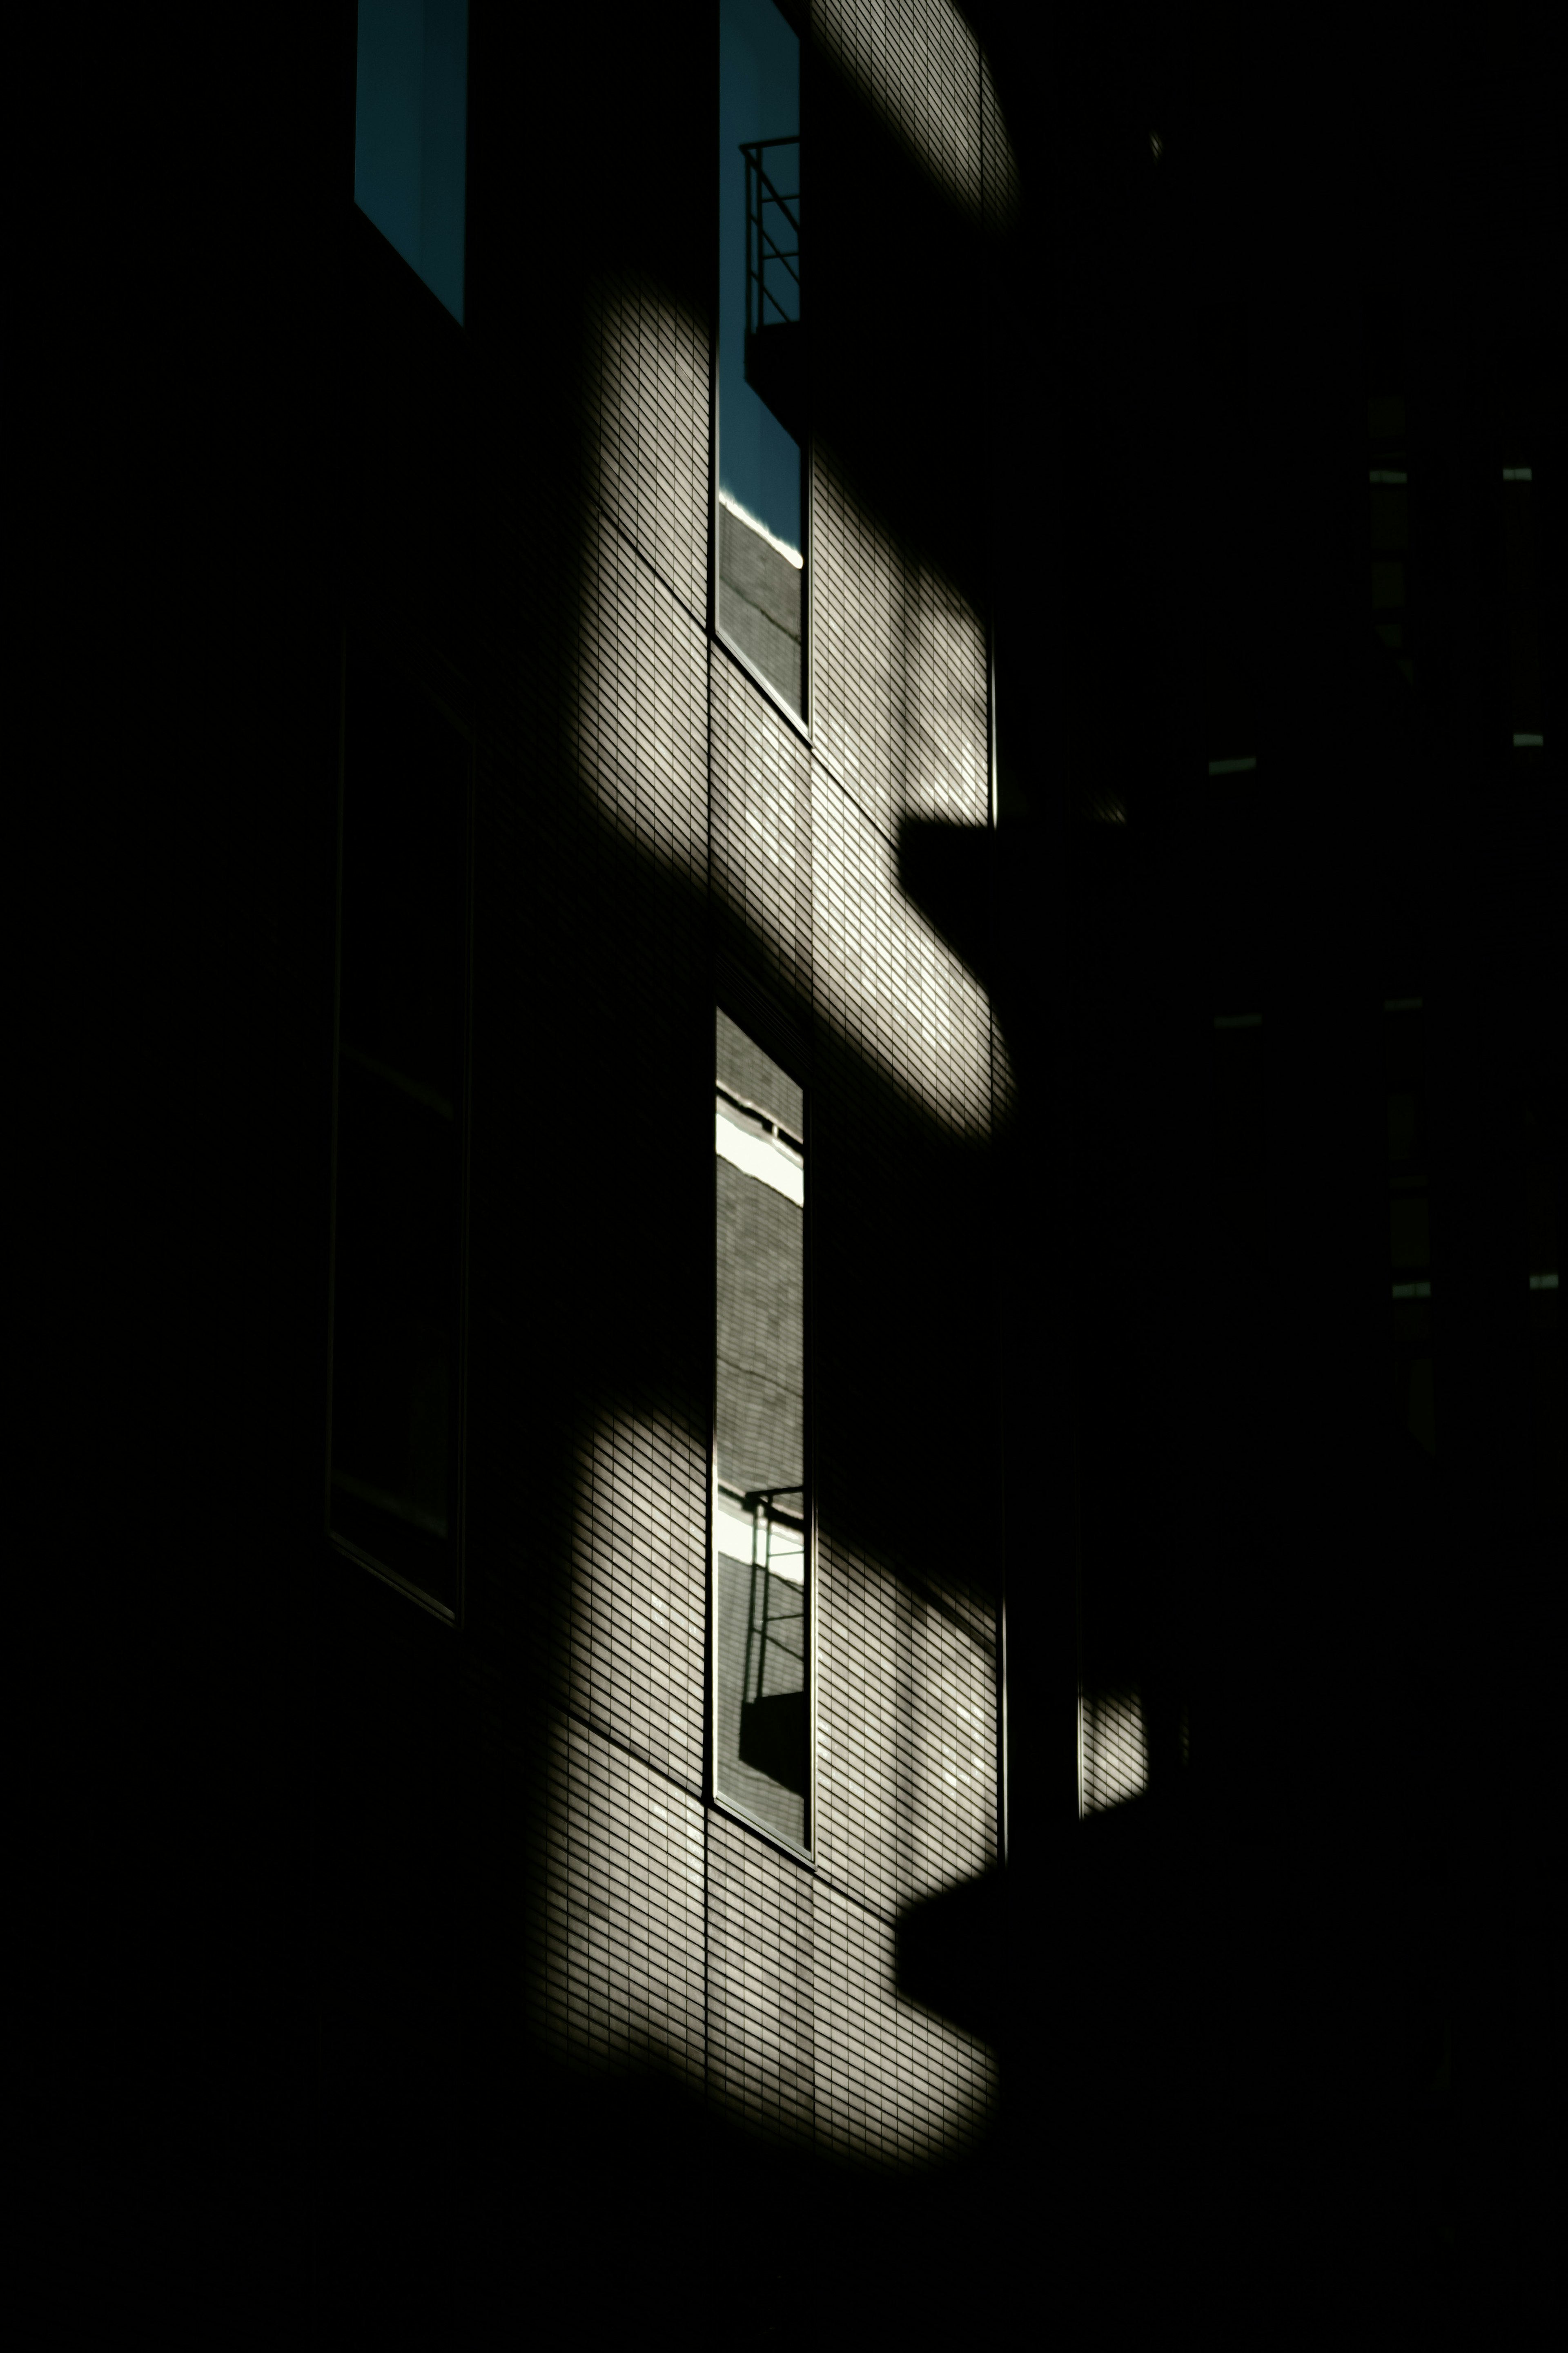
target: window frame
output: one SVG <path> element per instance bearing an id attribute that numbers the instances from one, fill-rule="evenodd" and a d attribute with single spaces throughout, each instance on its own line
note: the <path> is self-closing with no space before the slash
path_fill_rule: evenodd
<path id="1" fill-rule="evenodd" d="M 817 1869 L 818 1739 L 818 1534 L 814 1363 L 814 1189 L 812 1179 L 815 1082 L 809 1038 L 771 996 L 721 950 L 715 950 L 707 1012 L 710 1077 L 706 1101 L 710 1107 L 718 1076 L 712 1070 L 715 1013 L 721 1010 L 802 1089 L 803 1202 L 803 1413 L 806 1714 L 808 1745 L 804 1845 L 799 1848 L 718 1788 L 718 1501 L 716 1428 L 717 1405 L 718 1233 L 717 1154 L 711 1138 L 711 1107 L 708 1113 L 710 1184 L 709 1234 L 708 1409 L 704 1796 L 706 1805 L 737 1821 L 807 1871 Z"/>
<path id="2" fill-rule="evenodd" d="M 815 479 L 810 343 L 805 346 L 805 367 L 806 428 L 801 447 L 802 500 L 801 671 L 803 712 L 795 712 L 777 688 L 724 632 L 719 619 L 719 546 L 721 415 L 720 322 L 723 290 L 720 264 L 721 220 L 718 190 L 711 181 L 710 251 L 714 254 L 710 325 L 710 471 L 707 619 L 708 635 L 766 696 L 797 735 L 809 745 L 814 740 L 812 635 L 812 581 Z M 797 10 L 784 0 L 771 0 L 797 37 L 800 54 L 800 140 L 803 157 L 808 143 L 810 43 L 805 37 Z M 719 115 L 721 1 L 714 0 L 711 19 L 713 72 L 709 121 L 716 123 Z M 806 262 L 803 206 L 801 236 L 803 281 Z"/>
<path id="3" fill-rule="evenodd" d="M 477 790 L 476 737 L 471 691 L 462 675 L 421 640 L 387 635 L 361 618 L 349 618 L 339 630 L 337 792 L 335 810 L 330 1070 L 331 1090 L 326 1380 L 321 1530 L 331 1550 L 364 1569 L 456 1633 L 467 1624 L 467 1453 L 470 1335 L 471 1120 Z M 342 964 L 342 897 L 348 690 L 351 646 L 361 664 L 409 689 L 453 729 L 464 744 L 463 835 L 458 879 L 461 951 L 458 1089 L 454 1112 L 458 1159 L 452 1398 L 448 1408 L 450 1504 L 447 1537 L 452 1600 L 447 1603 L 332 1524 L 333 1406 L 336 1356 Z"/>

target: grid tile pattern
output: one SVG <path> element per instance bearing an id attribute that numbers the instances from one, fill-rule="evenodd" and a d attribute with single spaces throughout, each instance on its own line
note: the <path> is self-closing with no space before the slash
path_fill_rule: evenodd
<path id="1" fill-rule="evenodd" d="M 699 1599 L 704 1562 L 703 1463 L 694 1445 L 696 1431 L 626 1412 L 599 1412 L 577 1442 L 578 1512 L 573 1548 L 572 1608 L 565 1667 L 566 1702 L 627 1741 L 689 1788 L 701 1785 L 703 1636 Z"/>
<path id="2" fill-rule="evenodd" d="M 982 50 L 980 63 L 984 216 L 988 232 L 1005 237 L 1020 224 L 1022 193 L 1016 159 L 999 105 L 990 60 Z"/>
<path id="3" fill-rule="evenodd" d="M 715 1436 L 721 1478 L 742 1491 L 801 1481 L 805 1465 L 801 1303 L 805 1271 L 801 1210 L 797 1205 L 720 1158 L 715 1170 L 720 1230 L 725 1243 L 718 1267 L 721 1328 L 730 1352 L 715 1405 Z M 801 1499 L 783 1498 L 784 1507 L 799 1511 Z"/>
<path id="4" fill-rule="evenodd" d="M 580 409 L 582 476 L 589 496 L 660 580 L 700 621 L 707 610 L 709 454 L 709 322 L 688 311 L 640 272 L 606 269 L 597 275 L 584 304 L 581 332 L 582 402 Z"/>
<path id="5" fill-rule="evenodd" d="M 945 2022 L 900 1999 L 894 1979 L 892 1926 L 818 1881 L 816 1890 L 819 1992 L 816 2022 L 817 2144 L 857 2158 L 907 2166 L 952 2156 L 975 2141 L 997 2090 L 998 2075 L 994 2053 Z"/>
<path id="6" fill-rule="evenodd" d="M 812 1882 L 786 1858 L 721 1813 L 710 1812 L 708 1822 L 709 2084 L 717 2103 L 774 2136 L 809 2140 L 814 2128 L 816 2011 L 818 1998 Z"/>
<path id="7" fill-rule="evenodd" d="M 634 845 L 640 860 L 654 860 L 674 880 L 699 892 L 706 860 L 705 704 L 701 608 L 684 609 L 665 582 L 601 511 L 592 520 L 580 600 L 570 740 L 577 785 L 606 835 Z M 644 888 L 636 869 L 616 869 L 639 898 Z"/>
<path id="8" fill-rule="evenodd" d="M 704 2063 L 703 1816 L 699 1802 L 574 1719 L 558 1717 L 552 1725 L 545 1815 L 549 1820 L 548 1896 L 526 1992 L 532 2025 L 547 2049 L 601 2067 L 642 2055 L 700 2081 Z"/>
<path id="9" fill-rule="evenodd" d="M 811 754 L 777 709 L 719 644 L 708 649 L 711 696 L 711 842 L 710 879 L 716 937 L 789 1003 L 810 1000 L 812 941 L 810 916 L 812 879 Z"/>
<path id="10" fill-rule="evenodd" d="M 1086 1814 L 1118 1805 L 1142 1793 L 1148 1782 L 1148 1757 L 1142 1707 L 1136 1693 L 1086 1694 L 1081 1702 L 1083 1810 Z"/>
<path id="11" fill-rule="evenodd" d="M 863 1557 L 825 1539 L 821 1547 L 818 1718 L 819 1861 L 827 1875 L 885 1915 L 987 1868 L 995 1859 L 995 1672 L 994 1652 L 898 1577 L 896 1563 L 862 1548 Z"/>
<path id="12" fill-rule="evenodd" d="M 866 5 L 866 0 L 812 0 L 812 40 L 856 88 L 868 109 L 900 139 L 953 202 L 978 214 L 982 199 L 979 69 L 975 36 L 950 0 L 897 0 L 890 5 Z"/>
<path id="13" fill-rule="evenodd" d="M 726 638 L 775 687 L 791 711 L 803 714 L 802 637 L 803 571 L 728 503 L 721 503 L 716 521 L 720 582 L 719 619 Z"/>
<path id="14" fill-rule="evenodd" d="M 832 779 L 818 775 L 813 790 L 814 961 L 818 1014 L 834 1041 L 875 1071 L 883 1086 L 871 1096 L 855 1089 L 841 1115 L 853 1120 L 885 1093 L 920 1110 L 949 1134 L 982 1139 L 989 1133 L 991 1075 L 989 1009 L 984 993 L 900 886 L 894 843 Z M 857 1149 L 866 1149 L 869 1139 L 857 1136 Z"/>
<path id="15" fill-rule="evenodd" d="M 904 813 L 943 817 L 954 822 L 984 823 L 990 805 L 984 619 L 935 571 L 894 545 L 837 482 L 828 456 L 814 448 L 813 676 L 814 746 L 817 758 L 844 784 L 872 821 L 889 833 Z"/>

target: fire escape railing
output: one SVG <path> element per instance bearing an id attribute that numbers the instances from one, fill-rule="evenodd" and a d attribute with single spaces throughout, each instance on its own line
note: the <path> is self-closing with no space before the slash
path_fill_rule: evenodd
<path id="1" fill-rule="evenodd" d="M 775 1497 L 805 1493 L 803 1484 L 739 1492 L 721 1485 L 720 1492 L 752 1518 L 752 1552 L 746 1641 L 741 1688 L 741 1757 L 805 1796 L 805 1650 L 806 1524 L 804 1516 L 778 1509 Z M 801 1560 L 801 1609 L 790 1612 L 773 1607 L 773 1535 L 775 1525 L 794 1531 L 799 1538 L 798 1550 L 790 1556 Z M 765 1692 L 766 1649 L 770 1641 L 791 1661 L 800 1678 L 798 1688 L 772 1695 Z M 777 1630 L 801 1625 L 801 1649 L 794 1651 Z M 758 1556 L 759 1517 L 766 1532 L 763 1556 Z M 753 1651 L 758 1660 L 754 1692 L 752 1671 Z M 758 1581 L 762 1590 L 761 1622 L 758 1618 Z"/>
<path id="2" fill-rule="evenodd" d="M 801 201 L 799 189 L 781 195 L 762 160 L 764 150 L 800 146 L 800 133 L 772 139 L 740 143 L 746 164 L 747 267 L 746 332 L 749 338 L 768 324 L 763 307 L 771 301 L 782 323 L 799 323 L 800 275 L 798 271 L 800 227 L 798 214 L 789 208 Z M 766 269 L 769 258 L 781 264 L 795 286 L 796 308 L 792 315 L 767 285 Z M 793 248 L 782 248 L 763 218 L 763 207 L 770 202 L 778 207 L 796 240 Z M 775 272 L 775 285 L 782 282 Z"/>
<path id="3" fill-rule="evenodd" d="M 772 1607 L 773 1571 L 772 1567 L 773 1535 L 775 1525 L 798 1532 L 804 1566 L 805 1527 L 804 1516 L 778 1510 L 773 1498 L 785 1494 L 804 1494 L 803 1484 L 747 1491 L 735 1498 L 752 1521 L 752 1558 L 746 1647 L 742 1684 L 742 1704 L 752 1693 L 751 1664 L 754 1642 L 758 1660 L 755 1699 L 764 1696 L 765 1652 L 771 1628 L 803 1622 L 805 1615 L 804 1580 L 802 1587 L 802 1609 L 799 1612 L 781 1613 Z M 775 1646 L 785 1650 L 786 1655 L 802 1664 L 804 1654 L 790 1651 L 775 1631 L 772 1636 Z M 759 1513 L 765 1530 L 765 1548 L 760 1561 L 757 1555 Z M 756 1601 L 759 1569 L 762 1573 L 762 1621 L 758 1625 Z"/>

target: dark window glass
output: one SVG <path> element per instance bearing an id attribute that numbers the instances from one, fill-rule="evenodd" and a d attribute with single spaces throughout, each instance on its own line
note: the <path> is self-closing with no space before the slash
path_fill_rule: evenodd
<path id="1" fill-rule="evenodd" d="M 468 19 L 468 0 L 358 0 L 354 202 L 461 325 L 464 316 Z"/>
<path id="2" fill-rule="evenodd" d="M 810 1773 L 809 1615 L 812 1599 L 805 1403 L 805 1148 L 803 1089 L 721 1009 L 717 1017 L 716 1175 L 717 1229 L 717 1318 L 714 1430 L 714 1786 L 716 1797 L 797 1850 L 807 1851 Z"/>
<path id="3" fill-rule="evenodd" d="M 800 40 L 773 0 L 721 0 L 718 479 L 716 618 L 721 634 L 799 719 L 805 720 L 805 373 L 802 299 Z"/>
<path id="4" fill-rule="evenodd" d="M 457 1370 L 460 1335 L 461 1150 L 468 757 L 465 736 L 417 688 L 362 658 L 350 659 L 344 745 L 332 1337 L 331 1529 L 365 1556 L 446 1609 L 456 1609 Z"/>

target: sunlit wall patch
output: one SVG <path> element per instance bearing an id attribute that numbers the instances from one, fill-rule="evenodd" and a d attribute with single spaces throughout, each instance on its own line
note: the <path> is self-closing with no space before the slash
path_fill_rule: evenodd
<path id="1" fill-rule="evenodd" d="M 1148 1753 L 1141 1696 L 1134 1689 L 1084 1695 L 1080 1703 L 1082 1809 L 1085 1813 L 1101 1810 L 1140 1795 L 1148 1786 Z"/>
<path id="2" fill-rule="evenodd" d="M 837 70 L 858 86 L 858 97 L 908 151 L 921 171 L 939 180 L 955 205 L 978 222 L 984 206 L 981 111 L 951 103 L 955 71 L 979 83 L 985 71 L 974 31 L 952 0 L 891 0 L 878 15 L 888 37 L 869 50 L 864 37 L 864 20 L 856 9 L 822 9 L 814 16 L 813 38 Z M 985 135 L 1005 152 L 984 159 L 985 175 L 999 188 L 1012 189 L 1018 172 L 999 107 L 984 109 Z"/>
<path id="3" fill-rule="evenodd" d="M 911 1095 L 910 1071 L 921 1072 L 920 1108 L 952 1134 L 989 1137 L 992 1119 L 992 1018 L 986 992 L 906 891 L 900 879 L 897 844 L 864 818 L 849 792 L 819 788 L 812 794 L 813 956 L 817 1016 L 840 1036 L 852 1039 L 858 1054 L 889 1090 Z M 996 1069 L 1007 1068 L 999 1030 Z"/>

